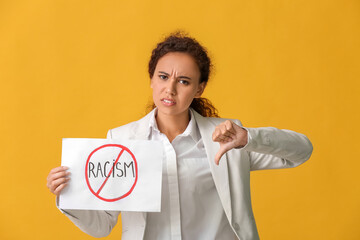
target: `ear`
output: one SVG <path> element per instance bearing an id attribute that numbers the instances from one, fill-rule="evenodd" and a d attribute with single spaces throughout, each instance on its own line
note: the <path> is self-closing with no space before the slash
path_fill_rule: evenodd
<path id="1" fill-rule="evenodd" d="M 196 98 L 200 98 L 202 94 L 203 93 L 206 86 L 206 82 L 203 82 L 199 84 L 198 87 L 195 97 Z"/>

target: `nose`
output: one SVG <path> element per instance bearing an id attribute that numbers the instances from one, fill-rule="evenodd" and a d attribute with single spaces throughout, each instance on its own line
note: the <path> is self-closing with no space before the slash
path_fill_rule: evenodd
<path id="1" fill-rule="evenodd" d="M 176 82 L 174 78 L 170 78 L 172 79 L 169 79 L 169 81 L 167 81 L 166 89 L 166 93 L 172 95 L 176 95 Z"/>

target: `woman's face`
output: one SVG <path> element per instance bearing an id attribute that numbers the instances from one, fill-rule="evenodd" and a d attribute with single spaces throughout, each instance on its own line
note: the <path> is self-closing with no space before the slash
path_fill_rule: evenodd
<path id="1" fill-rule="evenodd" d="M 200 71 L 194 59 L 188 53 L 174 52 L 170 52 L 159 59 L 154 72 L 151 82 L 151 87 L 153 90 L 153 100 L 158 109 L 158 114 L 162 114 L 178 116 L 182 114 L 188 114 L 188 109 L 193 99 L 193 98 L 200 97 L 205 87 L 205 83 L 199 83 L 200 79 Z"/>

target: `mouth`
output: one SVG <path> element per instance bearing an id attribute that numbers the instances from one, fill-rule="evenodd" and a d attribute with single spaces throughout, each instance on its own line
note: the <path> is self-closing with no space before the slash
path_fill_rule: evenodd
<path id="1" fill-rule="evenodd" d="M 161 101 L 164 105 L 168 106 L 172 106 L 176 104 L 175 100 L 167 98 L 162 98 Z"/>

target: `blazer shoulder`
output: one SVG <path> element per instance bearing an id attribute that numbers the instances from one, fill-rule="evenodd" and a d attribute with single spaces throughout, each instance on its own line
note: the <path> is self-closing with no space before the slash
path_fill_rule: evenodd
<path id="1" fill-rule="evenodd" d="M 109 130 L 107 136 L 107 138 L 117 138 L 120 136 L 126 135 L 127 136 L 131 135 L 131 134 L 138 124 L 137 121 L 135 121 L 126 124 Z"/>
<path id="2" fill-rule="evenodd" d="M 225 118 L 208 117 L 203 117 L 207 120 L 205 121 L 208 121 L 216 125 L 220 124 L 221 123 L 226 121 L 227 120 L 233 121 L 235 123 L 240 126 L 242 126 L 242 125 L 241 121 L 237 119 Z"/>
<path id="3" fill-rule="evenodd" d="M 108 131 L 107 138 L 111 139 L 112 138 L 128 138 L 126 139 L 132 138 L 141 139 L 145 139 L 149 132 L 149 121 L 151 117 L 151 116 L 150 112 L 149 114 L 142 118 L 138 120 L 115 128 Z"/>

